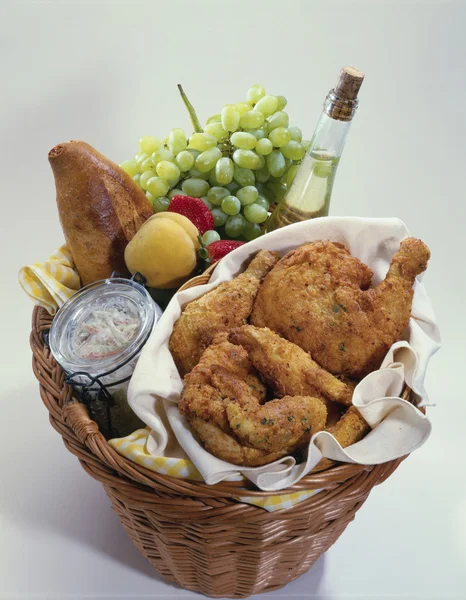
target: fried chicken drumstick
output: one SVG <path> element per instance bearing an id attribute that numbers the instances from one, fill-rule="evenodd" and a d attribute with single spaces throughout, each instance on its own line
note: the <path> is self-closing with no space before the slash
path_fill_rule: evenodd
<path id="1" fill-rule="evenodd" d="M 343 448 L 347 447 L 361 440 L 370 429 L 370 427 L 360 414 L 356 407 L 351 406 L 336 424 L 326 428 L 326 430 L 333 435 Z"/>
<path id="2" fill-rule="evenodd" d="M 426 245 L 418 239 L 408 238 L 401 242 L 400 248 L 393 258 L 386 278 L 376 288 L 370 289 L 372 273 L 368 267 L 351 255 L 342 244 L 328 241 L 318 241 L 303 245 L 290 252 L 278 262 L 266 277 L 256 297 L 250 322 L 257 327 L 267 327 L 304 349 L 320 366 L 334 374 L 343 374 L 360 379 L 371 371 L 378 369 L 390 346 L 398 339 L 409 323 L 413 294 L 413 284 L 416 277 L 426 269 L 430 253 Z"/>
<path id="3" fill-rule="evenodd" d="M 181 376 L 189 373 L 198 362 L 203 351 L 208 347 L 216 333 L 227 331 L 245 324 L 251 312 L 254 300 L 262 280 L 278 260 L 277 254 L 262 249 L 251 262 L 246 270 L 232 280 L 221 284 L 216 288 L 188 304 L 176 322 L 169 343 L 169 347 Z"/>

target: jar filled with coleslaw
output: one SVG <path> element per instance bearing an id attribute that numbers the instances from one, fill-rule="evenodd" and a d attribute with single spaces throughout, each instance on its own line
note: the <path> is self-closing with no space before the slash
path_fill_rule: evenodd
<path id="1" fill-rule="evenodd" d="M 128 385 L 141 351 L 162 311 L 143 286 L 135 281 L 122 278 L 109 278 L 86 286 L 73 295 L 62 307 L 54 318 L 50 332 L 49 343 L 55 359 L 67 376 L 67 380 L 88 407 L 91 416 L 107 439 L 114 437 L 123 437 L 145 426 L 129 406 L 127 400 Z"/>

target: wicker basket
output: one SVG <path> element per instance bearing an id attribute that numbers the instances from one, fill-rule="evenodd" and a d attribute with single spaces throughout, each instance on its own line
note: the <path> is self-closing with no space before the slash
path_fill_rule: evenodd
<path id="1" fill-rule="evenodd" d="M 273 495 L 277 493 L 258 492 L 249 482 L 223 482 L 212 486 L 173 478 L 152 472 L 117 454 L 108 444 L 95 423 L 89 418 L 86 407 L 73 398 L 72 390 L 65 382 L 65 376 L 54 360 L 43 338 L 43 332 L 50 328 L 51 318 L 43 308 L 34 308 L 31 340 L 34 373 L 39 381 L 41 397 L 49 411 L 51 424 L 60 433 L 68 450 L 77 456 L 83 468 L 94 478 L 102 483 L 121 522 L 137 547 L 158 571 L 169 580 L 187 589 L 213 597 L 245 598 L 253 594 L 278 589 L 305 573 L 321 555 L 336 541 L 365 501 L 374 486 L 383 482 L 398 466 L 403 458 L 377 466 L 337 465 L 325 459 L 307 476 L 286 491 L 322 489 L 320 493 L 290 508 L 270 513 L 259 507 L 238 502 L 235 498 L 240 495 L 256 496 Z M 204 273 L 185 284 L 184 288 L 206 283 L 211 275 Z M 410 398 L 407 389 L 403 397 Z"/>

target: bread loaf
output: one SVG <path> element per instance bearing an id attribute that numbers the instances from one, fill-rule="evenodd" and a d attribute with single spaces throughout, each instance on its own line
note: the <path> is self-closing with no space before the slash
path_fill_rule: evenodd
<path id="1" fill-rule="evenodd" d="M 88 144 L 81 141 L 72 141 L 56 145 L 48 155 L 55 179 L 59 216 L 65 238 L 72 255 L 83 285 L 109 277 L 115 270 L 124 275 L 129 275 L 124 259 L 124 249 L 140 227 L 153 213 L 150 203 L 135 181 L 117 165 L 105 157 Z"/>

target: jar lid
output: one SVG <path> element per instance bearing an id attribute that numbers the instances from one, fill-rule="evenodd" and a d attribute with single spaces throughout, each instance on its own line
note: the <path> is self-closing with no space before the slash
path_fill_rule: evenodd
<path id="1" fill-rule="evenodd" d="M 160 318 L 162 311 L 154 302 L 146 289 L 135 281 L 122 278 L 109 278 L 86 286 L 73 295 L 58 311 L 52 323 L 49 339 L 50 348 L 56 361 L 68 374 L 82 371 L 94 376 L 103 375 L 113 371 L 129 361 L 139 352 L 149 336 L 156 321 Z"/>

